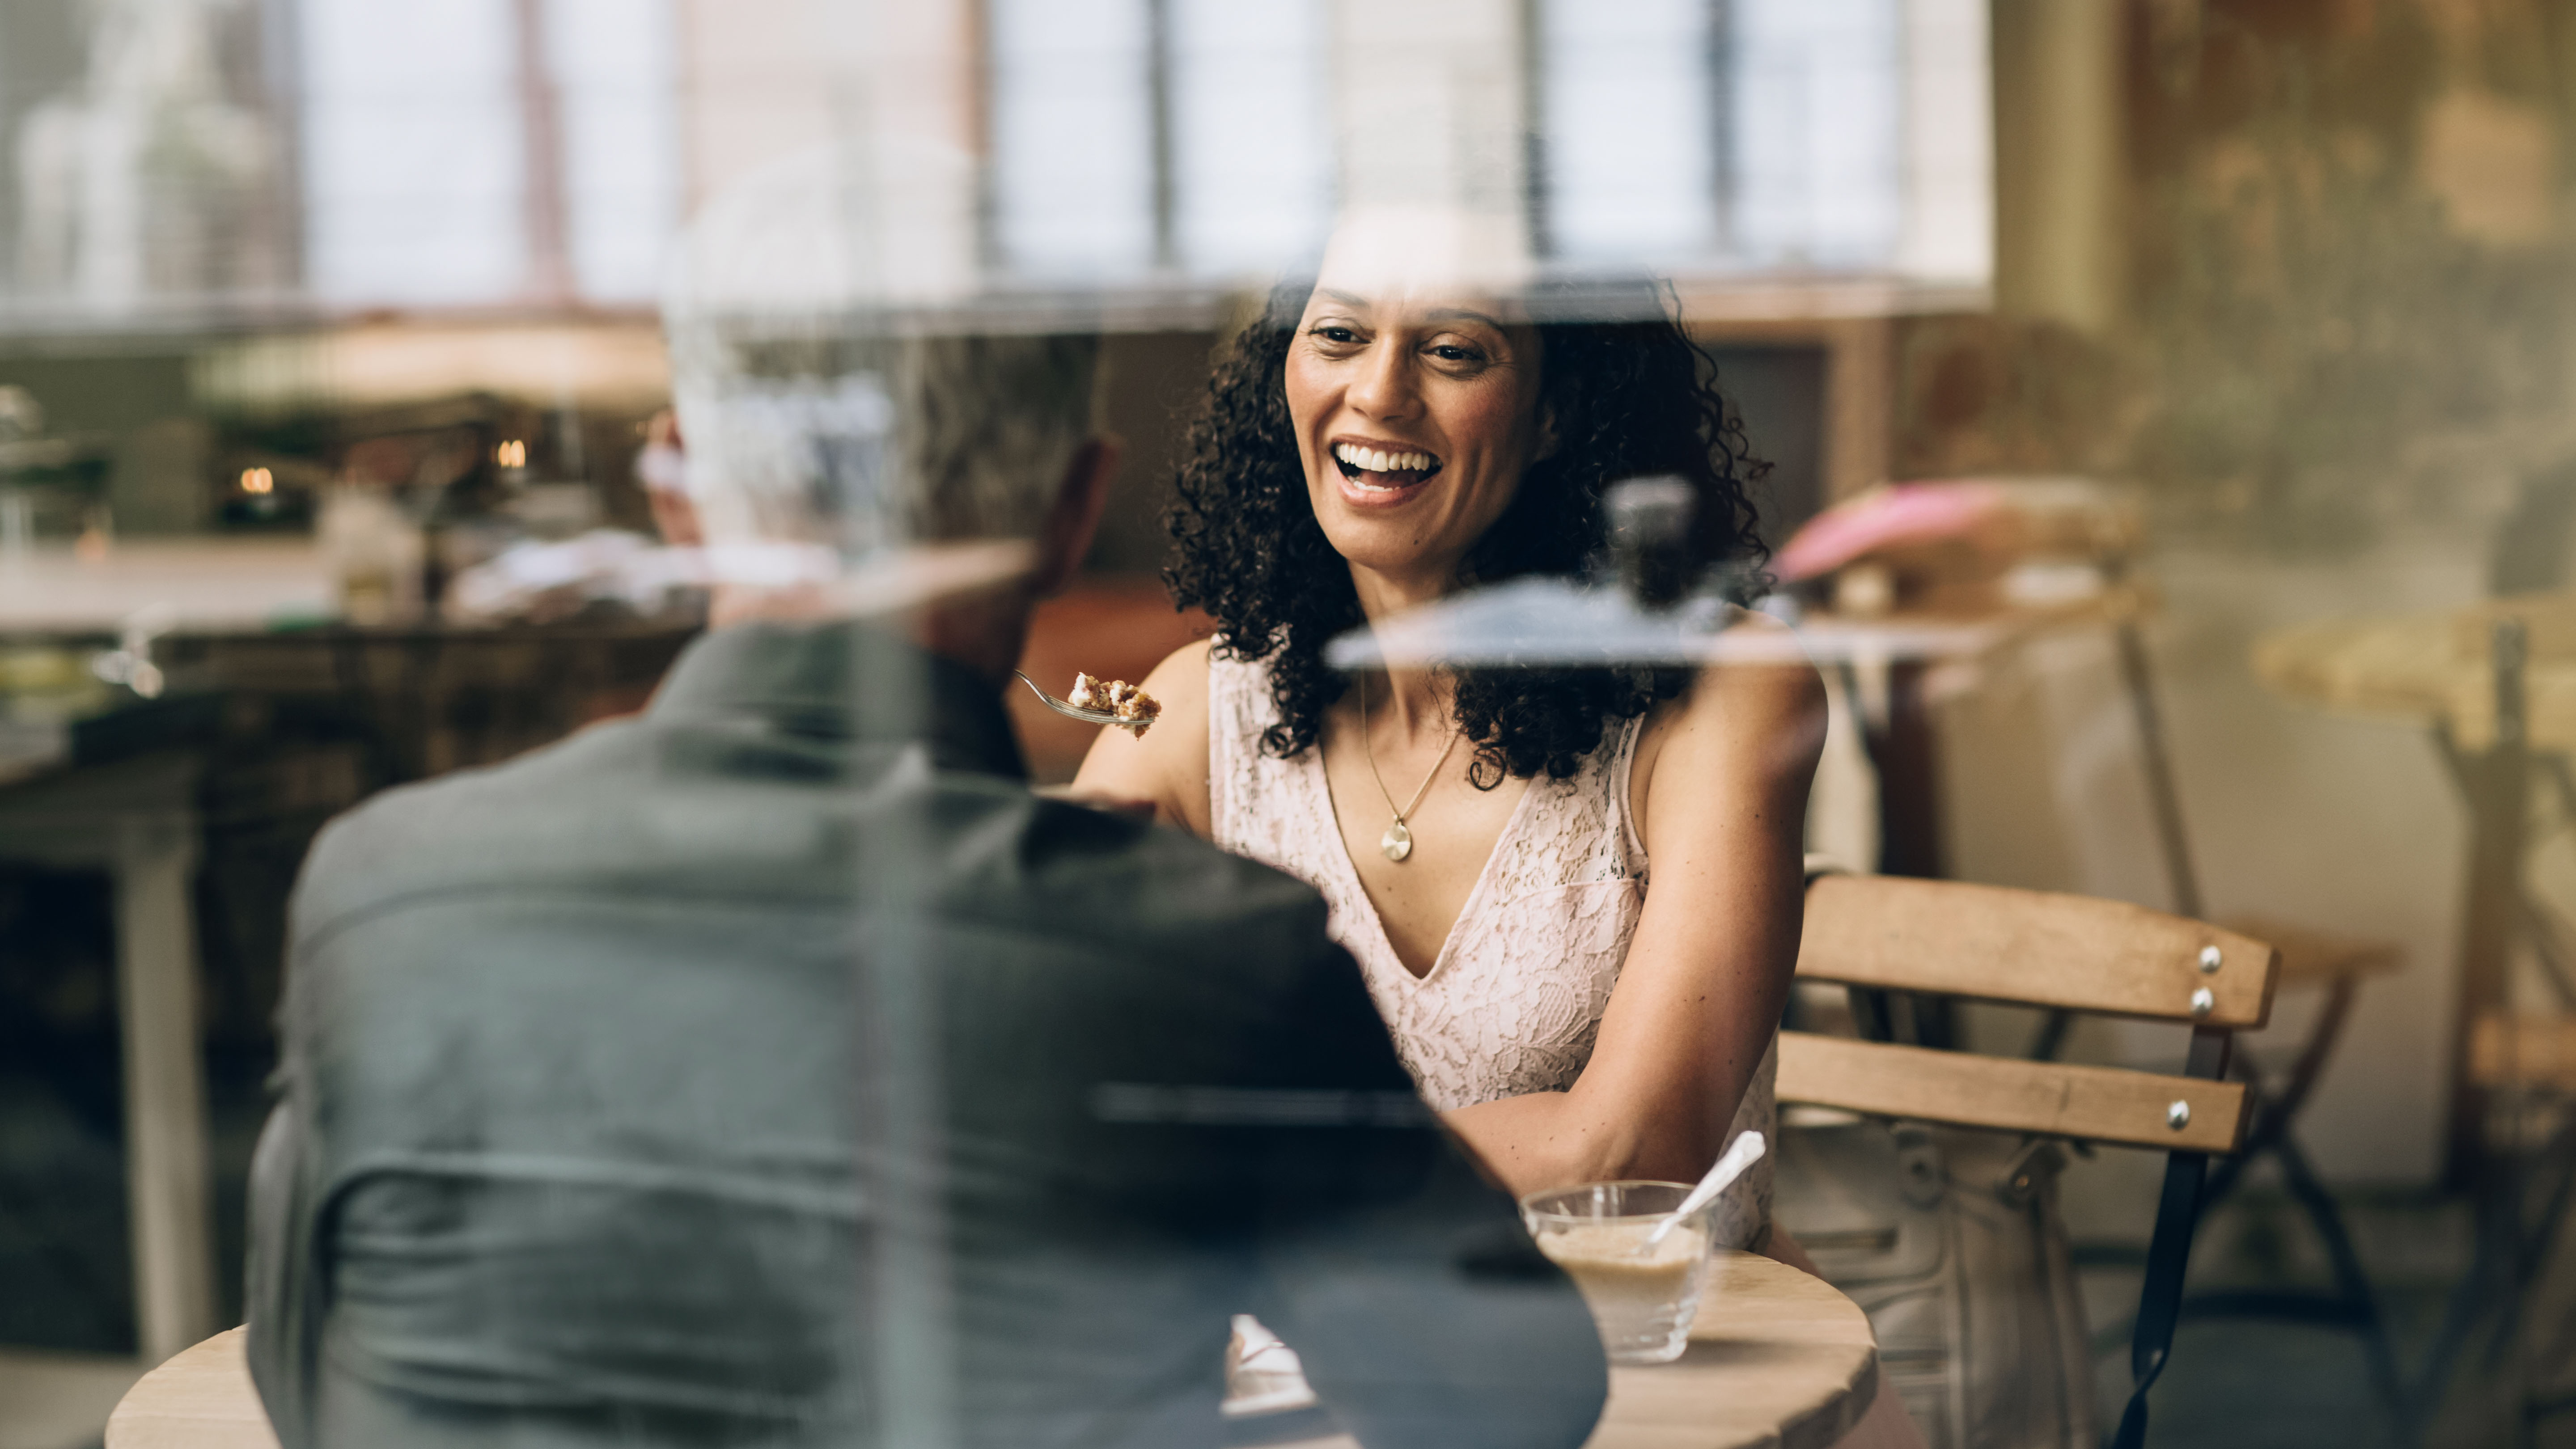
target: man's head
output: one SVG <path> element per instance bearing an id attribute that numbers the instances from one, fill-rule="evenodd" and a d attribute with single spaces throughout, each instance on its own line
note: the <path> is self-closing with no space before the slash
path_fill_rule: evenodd
<path id="1" fill-rule="evenodd" d="M 954 611 L 970 597 L 1017 641 L 1018 615 L 1069 580 L 1088 549 L 1118 457 L 1118 445 L 1095 430 L 1098 340 L 1090 336 L 944 333 L 840 342 L 824 350 L 737 340 L 731 366 L 684 373 L 678 399 L 680 430 L 689 442 L 688 492 L 718 575 L 716 623 L 782 613 Z"/>
<path id="2" fill-rule="evenodd" d="M 771 167 L 716 199 L 693 224 L 665 300 L 679 429 L 688 449 L 687 490 L 716 580 L 714 622 L 783 615 L 905 615 L 937 647 L 998 673 L 1011 665 L 1030 604 L 1066 583 L 1087 551 L 1119 450 L 1097 431 L 1098 338 L 980 326 L 970 310 L 892 295 L 864 263 L 876 253 L 847 154 L 830 148 Z"/>

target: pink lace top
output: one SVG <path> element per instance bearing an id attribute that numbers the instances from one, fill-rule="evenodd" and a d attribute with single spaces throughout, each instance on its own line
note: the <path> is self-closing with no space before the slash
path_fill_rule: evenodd
<path id="1" fill-rule="evenodd" d="M 1399 960 L 1348 856 L 1316 748 L 1284 761 L 1261 750 L 1261 733 L 1278 718 L 1264 665 L 1210 659 L 1211 803 L 1214 842 L 1301 878 L 1326 897 L 1329 933 L 1355 957 L 1404 1062 L 1433 1108 L 1447 1110 L 1506 1097 L 1570 1087 L 1586 1064 L 1640 915 L 1648 880 L 1648 858 L 1629 813 L 1630 776 L 1641 720 L 1628 721 L 1567 780 L 1532 779 L 1429 971 L 1418 979 Z M 1744 1246 L 1768 1220 L 1772 1174 L 1767 1156 L 1729 1189 L 1714 1220 L 1723 1243 Z M 1767 1053 L 1729 1131 L 1774 1132 L 1776 1049 Z"/>

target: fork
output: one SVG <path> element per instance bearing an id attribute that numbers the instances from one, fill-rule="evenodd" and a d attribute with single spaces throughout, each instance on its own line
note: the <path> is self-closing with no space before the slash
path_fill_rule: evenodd
<path id="1" fill-rule="evenodd" d="M 1011 672 L 1050 709 L 1064 716 L 1089 723 L 1118 726 L 1140 735 L 1151 720 L 1124 718 L 1113 712 L 1086 709 L 1076 706 L 1045 691 L 1024 673 L 1015 669 Z"/>

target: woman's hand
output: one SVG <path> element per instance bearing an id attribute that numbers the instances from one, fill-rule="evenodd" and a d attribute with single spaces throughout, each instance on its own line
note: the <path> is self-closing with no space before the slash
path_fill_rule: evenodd
<path id="1" fill-rule="evenodd" d="M 1445 1120 L 1515 1193 L 1624 1177 L 1693 1182 L 1711 1165 L 1785 1009 L 1803 918 L 1803 826 L 1808 788 L 1822 745 L 1826 710 L 1821 683 L 1811 666 L 1715 666 L 1703 672 L 1689 693 L 1651 714 L 1638 747 L 1630 798 L 1650 862 L 1651 886 L 1588 1066 L 1569 1090 L 1499 1100 L 1446 1113 Z M 1771 621 L 1747 617 L 1736 628 L 1778 629 Z"/>

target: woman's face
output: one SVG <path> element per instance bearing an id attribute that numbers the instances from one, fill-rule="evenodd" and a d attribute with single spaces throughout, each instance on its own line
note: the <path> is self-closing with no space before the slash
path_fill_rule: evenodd
<path id="1" fill-rule="evenodd" d="M 1337 275 L 1329 264 L 1300 321 L 1284 366 L 1286 398 L 1314 511 L 1333 547 L 1350 563 L 1418 593 L 1440 593 L 1452 585 L 1465 554 L 1511 503 L 1525 470 L 1542 453 L 1544 428 L 1538 410 L 1540 351 L 1535 330 L 1494 299 Z"/>

